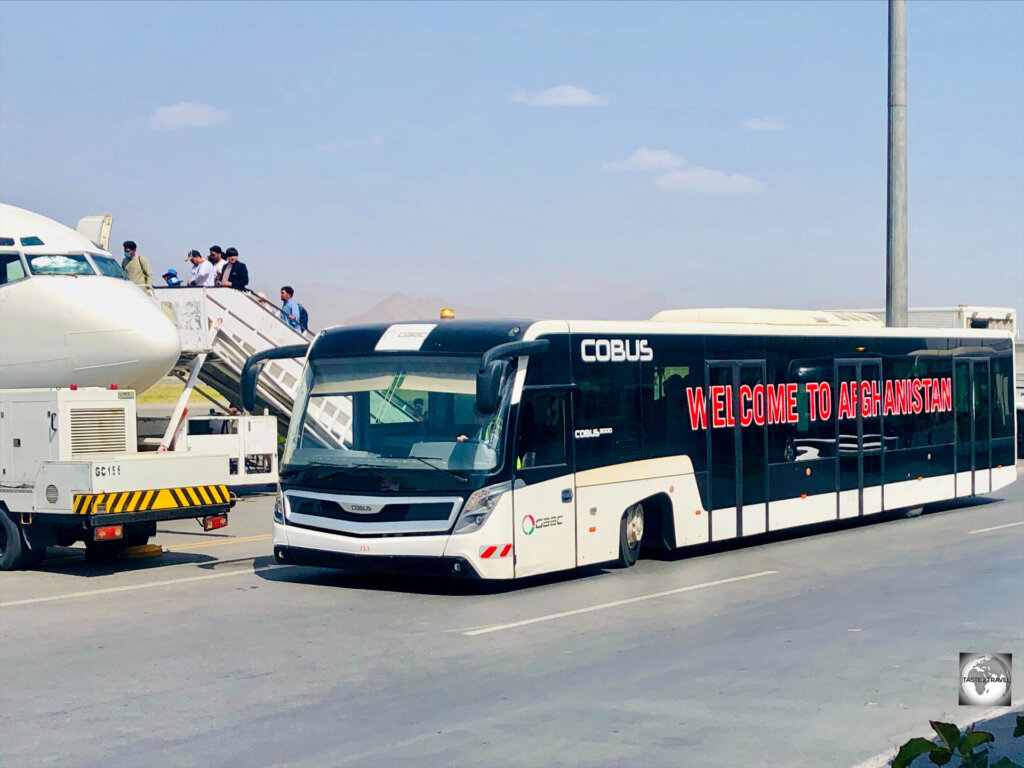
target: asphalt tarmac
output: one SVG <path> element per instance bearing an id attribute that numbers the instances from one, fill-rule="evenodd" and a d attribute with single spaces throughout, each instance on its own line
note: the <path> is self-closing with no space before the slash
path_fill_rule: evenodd
<path id="1" fill-rule="evenodd" d="M 929 734 L 928 720 L 989 721 L 1011 755 L 1008 713 L 957 705 L 959 652 L 1012 652 L 1017 668 L 1014 709 L 1024 700 L 1024 480 L 986 500 L 950 505 L 922 516 L 740 547 L 641 561 L 632 570 L 593 569 L 486 590 L 472 584 L 349 574 L 273 563 L 269 533 L 272 497 L 241 499 L 227 528 L 206 534 L 192 521 L 161 525 L 156 541 L 167 549 L 163 556 L 99 566 L 85 562 L 80 548 L 59 549 L 37 571 L 0 574 L 0 763 L 4 766 L 492 766 L 883 766 L 897 743 Z"/>

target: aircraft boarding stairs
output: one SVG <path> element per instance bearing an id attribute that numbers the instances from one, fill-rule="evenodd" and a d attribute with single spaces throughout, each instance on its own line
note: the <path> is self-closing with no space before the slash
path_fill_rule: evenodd
<path id="1" fill-rule="evenodd" d="M 174 373 L 186 383 L 186 391 L 190 392 L 198 380 L 208 385 L 230 403 L 239 407 L 239 386 L 242 369 L 248 357 L 257 352 L 277 347 L 311 342 L 315 335 L 308 331 L 298 331 L 280 319 L 280 308 L 252 293 L 229 288 L 161 287 L 154 291 L 165 311 L 178 328 L 182 351 Z M 268 411 L 277 418 L 278 433 L 285 434 L 302 374 L 303 358 L 268 360 L 258 380 L 257 407 Z M 341 446 L 348 436 L 351 418 L 351 405 L 347 398 L 333 398 L 327 400 L 312 421 L 310 428 L 325 445 Z M 172 429 L 180 421 L 187 397 L 183 397 L 171 420 Z"/>

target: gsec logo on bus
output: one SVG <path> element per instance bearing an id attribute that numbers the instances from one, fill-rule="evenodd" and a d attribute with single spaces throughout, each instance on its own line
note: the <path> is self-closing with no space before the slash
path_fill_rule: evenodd
<path id="1" fill-rule="evenodd" d="M 527 514 L 522 521 L 522 530 L 525 535 L 531 535 L 535 530 L 549 527 L 563 525 L 563 515 L 551 516 L 550 517 L 536 518 L 532 515 Z"/>

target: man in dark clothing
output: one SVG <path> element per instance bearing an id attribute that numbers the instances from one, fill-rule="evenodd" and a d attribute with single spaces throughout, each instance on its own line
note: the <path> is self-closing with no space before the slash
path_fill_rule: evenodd
<path id="1" fill-rule="evenodd" d="M 208 260 L 214 267 L 216 275 L 216 283 L 219 284 L 222 272 L 226 265 L 226 260 L 224 259 L 222 249 L 217 245 L 212 245 L 209 250 Z"/>
<path id="2" fill-rule="evenodd" d="M 235 288 L 241 290 L 245 289 L 249 281 L 248 271 L 244 263 L 238 261 L 238 253 L 237 249 L 233 247 L 229 247 L 225 252 L 227 263 L 221 274 L 220 285 Z"/>

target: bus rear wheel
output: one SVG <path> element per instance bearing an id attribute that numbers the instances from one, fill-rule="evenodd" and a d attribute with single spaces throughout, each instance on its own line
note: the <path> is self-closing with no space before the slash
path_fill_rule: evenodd
<path id="1" fill-rule="evenodd" d="M 632 567 L 637 561 L 641 546 L 644 529 L 644 510 L 642 504 L 638 503 L 629 507 L 623 514 L 620 524 L 620 545 L 619 564 L 623 567 Z"/>

